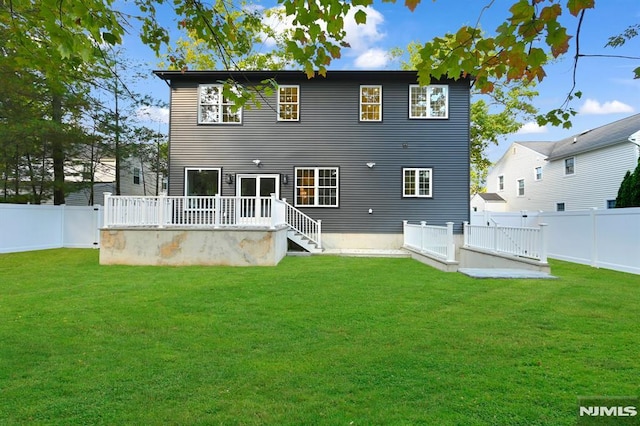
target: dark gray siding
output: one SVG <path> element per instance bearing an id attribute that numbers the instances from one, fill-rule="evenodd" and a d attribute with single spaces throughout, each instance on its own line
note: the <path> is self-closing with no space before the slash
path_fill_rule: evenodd
<path id="1" fill-rule="evenodd" d="M 172 78 L 170 133 L 170 195 L 182 195 L 184 191 L 184 167 L 221 167 L 223 174 L 254 173 L 277 173 L 289 175 L 289 185 L 281 185 L 281 196 L 294 204 L 294 167 L 340 167 L 339 208 L 301 208 L 311 217 L 323 220 L 323 231 L 358 233 L 402 233 L 401 220 L 419 221 L 426 220 L 429 224 L 440 225 L 453 220 L 458 232 L 469 215 L 469 82 L 464 80 L 457 82 L 449 81 L 449 119 L 408 120 L 408 92 L 410 84 L 415 84 L 415 75 L 407 72 L 342 72 L 332 76 L 331 71 L 327 78 L 318 77 L 308 80 L 300 73 L 298 79 L 287 73 L 278 79 L 279 84 L 300 84 L 300 122 L 278 122 L 276 116 L 276 95 L 265 99 L 261 108 L 243 109 L 243 125 L 197 125 L 197 103 L 198 83 L 215 83 L 215 79 L 184 77 Z M 433 169 L 433 198 L 402 198 L 402 167 L 429 167 Z M 360 84 L 379 84 L 383 86 L 383 122 L 359 122 L 359 88 Z M 235 177 L 233 184 L 222 183 L 223 195 L 235 195 Z M 263 162 L 259 170 L 251 161 L 257 157 Z M 372 170 L 366 166 L 366 162 L 376 162 Z"/>

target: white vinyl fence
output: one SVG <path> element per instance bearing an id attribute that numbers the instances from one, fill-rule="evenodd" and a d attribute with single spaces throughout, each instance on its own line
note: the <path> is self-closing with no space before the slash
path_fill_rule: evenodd
<path id="1" fill-rule="evenodd" d="M 36 250 L 67 247 L 68 248 L 98 248 L 100 239 L 99 229 L 102 224 L 102 210 L 100 206 L 91 207 L 40 205 L 6 204 L 0 203 L 0 253 L 5 253 Z"/>
<path id="2" fill-rule="evenodd" d="M 528 221 L 531 227 L 543 222 L 548 225 L 548 257 L 563 260 L 631 273 L 640 274 L 640 208 L 625 208 L 621 209 L 597 209 L 556 212 L 518 212 L 508 213 L 486 212 L 471 212 L 471 224 L 495 223 L 505 226 Z"/>
<path id="3" fill-rule="evenodd" d="M 408 221 L 403 221 L 404 246 L 422 253 L 428 254 L 439 259 L 451 262 L 455 260 L 455 247 L 453 233 L 453 222 L 447 222 L 447 227 L 427 225 L 423 220 L 419 225 L 409 224 Z"/>
<path id="4" fill-rule="evenodd" d="M 541 224 L 539 228 L 528 227 L 472 225 L 465 222 L 464 227 L 464 246 L 485 250 L 501 254 L 505 254 L 537 260 L 544 263 L 547 263 L 547 241 L 546 224 Z"/>

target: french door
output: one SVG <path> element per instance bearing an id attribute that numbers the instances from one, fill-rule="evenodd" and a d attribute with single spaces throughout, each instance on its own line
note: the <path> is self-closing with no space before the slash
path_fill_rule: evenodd
<path id="1" fill-rule="evenodd" d="M 242 197 L 239 208 L 239 221 L 246 223 L 266 224 L 270 223 L 271 213 L 272 208 L 271 203 L 271 199 L 263 199 L 273 194 L 279 199 L 280 176 L 276 174 L 241 174 L 237 176 L 236 195 Z"/>

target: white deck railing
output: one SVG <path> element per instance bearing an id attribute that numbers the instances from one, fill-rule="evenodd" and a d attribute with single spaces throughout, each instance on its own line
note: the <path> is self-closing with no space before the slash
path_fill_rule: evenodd
<path id="1" fill-rule="evenodd" d="M 244 197 L 216 195 L 212 197 L 190 196 L 114 196 L 105 192 L 104 227 L 211 227 L 215 228 L 244 226 L 245 227 L 267 227 L 274 228 L 280 225 L 286 225 L 315 243 L 321 249 L 321 221 L 312 219 L 283 200 L 278 200 L 273 193 L 270 197 Z"/>
<path id="2" fill-rule="evenodd" d="M 236 226 L 261 227 L 274 227 L 285 224 L 285 203 L 273 197 L 233 197 L 216 195 L 212 197 L 176 196 L 113 196 L 105 192 L 104 226 L 107 228 L 120 226 L 131 227 L 203 227 L 210 226 L 214 228 Z"/>
<path id="3" fill-rule="evenodd" d="M 467 222 L 464 223 L 464 246 L 479 249 L 538 260 L 547 263 L 547 251 L 546 224 L 540 224 L 540 228 L 522 227 L 488 226 L 471 225 Z"/>
<path id="4" fill-rule="evenodd" d="M 424 220 L 418 225 L 409 224 L 408 221 L 403 221 L 404 246 L 446 261 L 455 261 L 455 245 L 453 235 L 453 222 L 447 222 L 447 227 L 427 225 Z"/>
<path id="5" fill-rule="evenodd" d="M 285 213 L 285 220 L 287 225 L 293 230 L 303 235 L 316 244 L 319 249 L 322 249 L 321 228 L 321 220 L 315 220 L 305 214 L 293 206 L 287 203 L 286 200 L 282 200 L 286 210 Z"/>

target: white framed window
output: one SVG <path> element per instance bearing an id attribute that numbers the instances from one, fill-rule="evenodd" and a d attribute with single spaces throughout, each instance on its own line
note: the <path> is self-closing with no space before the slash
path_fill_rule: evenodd
<path id="1" fill-rule="evenodd" d="M 360 85 L 360 121 L 373 121 L 377 122 L 382 121 L 382 85 Z"/>
<path id="2" fill-rule="evenodd" d="M 558 202 L 560 203 L 556 203 L 556 211 L 561 212 L 565 211 L 565 203 L 563 202 Z"/>
<path id="3" fill-rule="evenodd" d="M 498 178 L 498 191 L 503 191 L 504 189 L 504 175 L 499 175 Z"/>
<path id="4" fill-rule="evenodd" d="M 517 195 L 520 196 L 524 196 L 525 194 L 525 180 L 523 179 L 518 179 L 517 182 Z"/>
<path id="5" fill-rule="evenodd" d="M 185 196 L 214 196 L 220 192 L 221 184 L 221 168 L 189 168 L 189 167 L 185 169 L 185 190 L 184 192 Z"/>
<path id="6" fill-rule="evenodd" d="M 609 199 L 611 200 L 606 200 L 606 208 L 608 209 L 612 209 L 616 207 L 616 200 L 614 199 Z"/>
<path id="7" fill-rule="evenodd" d="M 306 207 L 339 207 L 338 187 L 339 183 L 339 171 L 337 167 L 295 167 L 295 206 Z"/>
<path id="8" fill-rule="evenodd" d="M 432 188 L 433 184 L 432 177 L 432 168 L 403 168 L 403 197 L 432 197 Z"/>
<path id="9" fill-rule="evenodd" d="M 542 172 L 542 168 L 543 167 L 539 166 L 534 169 L 534 178 L 537 182 L 538 181 L 542 180 L 543 173 Z"/>
<path id="10" fill-rule="evenodd" d="M 133 169 L 133 184 L 140 184 L 141 180 L 141 169 L 136 167 L 136 168 Z"/>
<path id="11" fill-rule="evenodd" d="M 300 89 L 298 85 L 280 85 L 278 89 L 278 121 L 299 121 L 299 97 Z"/>
<path id="12" fill-rule="evenodd" d="M 448 85 L 431 85 L 427 86 L 409 85 L 409 119 L 444 119 L 448 118 Z"/>
<path id="13" fill-rule="evenodd" d="M 203 84 L 199 86 L 198 107 L 198 124 L 241 124 L 242 116 L 242 108 L 235 110 L 233 101 L 224 95 L 223 91 L 224 85 L 220 84 Z"/>
<path id="14" fill-rule="evenodd" d="M 575 174 L 575 157 L 569 157 L 571 158 L 566 158 L 564 161 L 564 173 L 566 176 Z"/>

